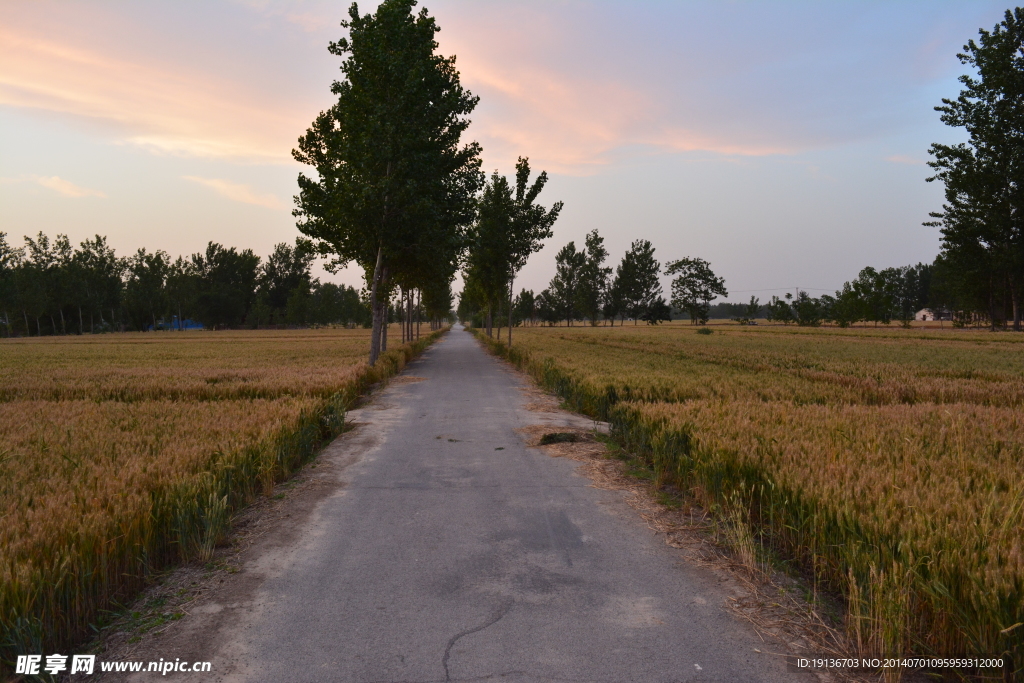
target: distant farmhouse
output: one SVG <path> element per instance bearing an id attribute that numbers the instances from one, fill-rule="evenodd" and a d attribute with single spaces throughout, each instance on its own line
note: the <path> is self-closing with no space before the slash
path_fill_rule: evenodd
<path id="1" fill-rule="evenodd" d="M 939 319 L 933 310 L 928 308 L 924 308 L 915 313 L 915 320 L 922 321 L 935 321 Z"/>

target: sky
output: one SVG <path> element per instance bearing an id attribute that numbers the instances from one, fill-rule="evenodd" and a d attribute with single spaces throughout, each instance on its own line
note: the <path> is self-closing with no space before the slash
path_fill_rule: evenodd
<path id="1" fill-rule="evenodd" d="M 551 240 L 525 266 L 515 285 L 541 291 L 554 273 L 554 253 L 598 229 L 615 265 L 633 240 L 649 239 L 661 263 L 688 256 L 707 259 L 735 301 L 804 289 L 816 295 L 837 289 L 865 266 L 880 268 L 932 261 L 940 249 L 938 229 L 921 225 L 942 203 L 942 186 L 926 182 L 929 144 L 959 142 L 964 134 L 941 124 L 934 106 L 958 93 L 964 68 L 955 56 L 980 28 L 992 29 L 1008 6 L 987 1 L 731 1 L 433 0 L 421 3 L 439 23 L 439 52 L 456 57 L 463 85 L 481 98 L 466 137 L 482 143 L 484 169 L 512 175 L 519 155 L 551 177 L 539 201 L 565 203 Z M 141 247 L 188 255 L 214 241 L 264 254 L 299 235 L 291 212 L 300 166 L 289 152 L 319 112 L 331 105 L 330 83 L 342 75 L 326 44 L 345 34 L 340 24 L 350 3 L 315 0 L 0 1 L 0 231 L 19 244 L 23 235 L 64 233 L 75 243 L 100 233 L 124 256 Z M 361 286 L 361 271 L 351 269 L 321 278 Z"/>

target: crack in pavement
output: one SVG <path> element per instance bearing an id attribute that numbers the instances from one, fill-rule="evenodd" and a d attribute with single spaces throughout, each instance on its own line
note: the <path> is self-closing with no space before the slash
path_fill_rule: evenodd
<path id="1" fill-rule="evenodd" d="M 448 662 L 454 644 L 460 639 L 464 637 L 483 630 L 493 625 L 502 619 L 511 609 L 514 605 L 514 599 L 510 598 L 494 613 L 490 620 L 482 625 L 460 632 L 451 638 L 448 642 L 442 659 L 442 663 L 444 670 L 446 683 L 451 681 Z"/>

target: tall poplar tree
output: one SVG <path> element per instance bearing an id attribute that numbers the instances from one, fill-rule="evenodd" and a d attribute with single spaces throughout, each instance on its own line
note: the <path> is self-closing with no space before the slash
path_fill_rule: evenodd
<path id="1" fill-rule="evenodd" d="M 634 318 L 634 324 L 641 318 L 651 305 L 655 303 L 662 292 L 658 277 L 660 270 L 660 264 L 654 257 L 654 249 L 649 240 L 635 240 L 616 269 L 616 275 L 613 287 L 622 303 L 621 314 Z"/>
<path id="2" fill-rule="evenodd" d="M 943 263 L 950 269 L 953 280 L 961 283 L 957 289 L 988 309 L 992 327 L 996 326 L 1000 297 L 1009 295 L 1015 331 L 1021 329 L 1021 298 L 1024 293 L 1024 9 L 1007 10 L 1003 20 L 991 32 L 981 29 L 978 42 L 969 41 L 957 58 L 974 69 L 977 75 L 962 75 L 959 80 L 965 86 L 956 100 L 944 99 L 937 108 L 945 124 L 966 129 L 970 141 L 954 145 L 933 144 L 930 150 L 935 159 L 928 163 L 936 172 L 928 181 L 941 180 L 945 186 L 945 203 L 941 212 L 931 213 L 935 220 L 925 224 L 942 227 Z"/>
<path id="3" fill-rule="evenodd" d="M 608 288 L 608 280 L 613 268 L 603 266 L 609 252 L 604 248 L 604 240 L 595 229 L 585 236 L 585 258 L 581 272 L 579 286 L 577 294 L 579 309 L 583 316 L 590 319 L 592 325 L 596 325 L 598 317 L 601 313 L 602 301 Z"/>
<path id="4" fill-rule="evenodd" d="M 564 204 L 558 201 L 548 210 L 535 202 L 549 179 L 543 170 L 531 185 L 530 180 L 531 169 L 527 158 L 520 157 L 517 162 L 515 188 L 511 185 L 506 177 L 494 172 L 485 188 L 478 205 L 478 216 L 470 244 L 467 269 L 480 284 L 487 300 L 488 315 L 486 323 L 487 334 L 491 335 L 491 311 L 502 299 L 508 303 L 509 327 L 508 343 L 512 343 L 514 279 L 532 254 L 540 250 L 544 240 L 552 236 L 552 228 Z"/>
<path id="5" fill-rule="evenodd" d="M 561 317 L 565 319 L 567 326 L 571 326 L 573 321 L 579 313 L 579 291 L 587 254 L 585 250 L 577 250 L 572 240 L 556 254 L 556 273 L 549 285 L 549 291 L 559 310 Z"/>
<path id="6" fill-rule="evenodd" d="M 462 231 L 474 218 L 474 197 L 483 183 L 477 142 L 462 145 L 460 140 L 478 100 L 461 86 L 453 57 L 440 57 L 434 37 L 440 28 L 424 9 L 414 15 L 415 0 L 384 0 L 374 14 L 360 15 L 354 2 L 343 25 L 350 35 L 330 44 L 329 52 L 342 58 L 343 79 L 331 85 L 338 102 L 318 116 L 292 153 L 295 159 L 316 169 L 316 179 L 300 174 L 296 211 L 299 230 L 313 239 L 321 253 L 333 256 L 338 264 L 355 260 L 366 272 L 373 316 L 370 362 L 375 363 L 381 349 L 386 304 L 395 283 L 410 284 L 426 269 L 422 264 L 439 259 L 454 261 L 463 245 Z"/>

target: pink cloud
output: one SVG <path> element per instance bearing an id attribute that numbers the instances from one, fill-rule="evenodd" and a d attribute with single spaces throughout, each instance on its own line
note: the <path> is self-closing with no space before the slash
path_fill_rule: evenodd
<path id="1" fill-rule="evenodd" d="M 58 176 L 48 176 L 28 175 L 28 176 L 0 178 L 0 184 L 18 184 L 28 182 L 34 183 L 68 197 L 74 198 L 91 197 L 105 198 L 106 194 L 101 191 L 81 186 Z"/>
<path id="2" fill-rule="evenodd" d="M 206 186 L 222 196 L 237 202 L 250 204 L 276 210 L 284 210 L 290 207 L 272 194 L 259 194 L 247 185 L 223 179 L 206 178 L 193 176 L 182 176 L 183 179 Z"/>
<path id="3" fill-rule="evenodd" d="M 210 73 L 190 73 L 176 66 L 112 57 L 91 46 L 79 46 L 60 38 L 40 37 L 29 32 L 0 28 L 0 105 L 49 111 L 65 116 L 91 120 L 116 129 L 119 140 L 164 153 L 206 157 L 221 157 L 267 163 L 287 163 L 294 138 L 309 113 L 290 111 L 285 106 L 271 106 Z"/>
<path id="4" fill-rule="evenodd" d="M 35 182 L 42 186 L 57 192 L 62 195 L 74 198 L 78 198 L 91 196 L 103 198 L 107 196 L 104 193 L 93 189 L 82 187 L 70 181 L 61 178 L 57 176 L 49 177 L 34 177 Z"/>
<path id="5" fill-rule="evenodd" d="M 886 157 L 886 161 L 893 163 L 912 165 L 924 165 L 926 162 L 922 160 L 911 157 L 910 156 L 897 154 Z"/>
<path id="6" fill-rule="evenodd" d="M 749 130 L 742 136 L 732 135 L 721 126 L 708 125 L 705 116 L 686 116 L 675 97 L 682 84 L 623 78 L 616 71 L 603 68 L 594 52 L 593 35 L 567 33 L 551 13 L 539 8 L 475 5 L 465 14 L 444 15 L 446 29 L 438 36 L 442 54 L 455 54 L 463 84 L 482 98 L 469 133 L 483 143 L 486 166 L 508 169 L 519 155 L 528 155 L 538 168 L 575 175 L 592 173 L 611 163 L 620 150 L 641 148 L 648 153 L 701 151 L 730 156 L 757 156 L 793 153 L 795 146 Z"/>

